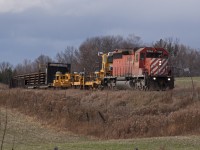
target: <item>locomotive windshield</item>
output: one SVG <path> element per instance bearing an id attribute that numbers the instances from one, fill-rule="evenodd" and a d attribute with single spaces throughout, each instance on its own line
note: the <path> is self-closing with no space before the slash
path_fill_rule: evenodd
<path id="1" fill-rule="evenodd" d="M 146 58 L 161 58 L 163 55 L 163 51 L 161 50 L 154 51 L 152 50 L 147 50 L 146 53 Z"/>
<path id="2" fill-rule="evenodd" d="M 146 58 L 159 58 L 163 55 L 160 53 L 153 53 L 155 52 L 151 53 L 147 52 L 146 54 Z"/>

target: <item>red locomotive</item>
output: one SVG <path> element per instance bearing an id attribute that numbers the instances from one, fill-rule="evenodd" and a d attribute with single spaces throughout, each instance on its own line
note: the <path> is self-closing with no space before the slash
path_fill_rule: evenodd
<path id="1" fill-rule="evenodd" d="M 127 87 L 143 90 L 157 90 L 174 89 L 174 78 L 171 73 L 172 73 L 171 68 L 168 61 L 169 53 L 165 49 L 161 48 L 145 47 L 146 48 L 130 49 L 118 49 L 112 52 L 106 54 L 102 54 L 102 68 L 101 72 L 105 72 L 104 77 L 103 85 L 106 86 L 129 86 Z"/>

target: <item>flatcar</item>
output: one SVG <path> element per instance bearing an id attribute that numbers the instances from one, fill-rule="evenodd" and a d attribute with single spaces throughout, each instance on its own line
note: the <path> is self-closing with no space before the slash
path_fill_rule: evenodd
<path id="1" fill-rule="evenodd" d="M 17 75 L 12 77 L 11 81 L 10 82 L 10 88 L 20 87 L 23 88 L 48 88 L 53 86 L 53 80 L 55 79 L 55 75 L 58 71 L 63 74 L 67 72 L 70 72 L 71 68 L 71 64 L 59 63 L 49 63 L 45 64 L 43 71 L 41 71 L 30 73 Z"/>

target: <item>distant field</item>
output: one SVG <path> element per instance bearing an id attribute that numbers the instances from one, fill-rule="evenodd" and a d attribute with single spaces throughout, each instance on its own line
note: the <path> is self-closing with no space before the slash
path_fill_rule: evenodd
<path id="1" fill-rule="evenodd" d="M 6 133 L 3 149 L 6 150 L 11 150 L 12 147 L 14 147 L 14 150 L 52 150 L 56 146 L 61 150 L 133 150 L 137 147 L 140 150 L 199 150 L 200 146 L 200 136 L 186 136 L 166 137 L 148 138 L 120 140 L 100 140 L 90 137 L 78 136 L 69 132 L 63 132 L 53 128 L 47 127 L 46 128 L 39 123 L 35 119 L 26 116 L 18 112 L 14 111 L 8 110 L 8 127 Z M 3 133 L 5 124 L 4 125 L 6 110 L 3 108 L 1 108 L 1 128 L 0 132 L 1 138 Z"/>
<path id="2" fill-rule="evenodd" d="M 175 78 L 175 87 L 178 88 L 192 88 L 192 81 L 193 79 L 193 83 L 195 88 L 200 87 L 200 77 L 191 77 L 193 78 L 189 77 L 183 77 L 179 78 Z"/>

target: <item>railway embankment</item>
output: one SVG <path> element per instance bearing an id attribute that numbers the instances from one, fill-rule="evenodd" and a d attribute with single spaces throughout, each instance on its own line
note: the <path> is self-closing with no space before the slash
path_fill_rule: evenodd
<path id="1" fill-rule="evenodd" d="M 66 90 L 43 90 L 21 89 L 8 89 L 0 91 L 0 105 L 3 107 L 7 107 L 10 109 L 14 109 L 24 114 L 32 117 L 37 121 L 41 122 L 45 126 L 51 126 L 63 130 L 67 130 L 79 134 L 92 136 L 109 139 L 129 138 L 138 137 L 174 136 L 177 135 L 200 134 L 200 89 L 196 88 L 194 92 L 189 88 L 178 88 L 171 91 L 149 91 L 117 90 L 119 91 L 113 90 L 96 91 L 72 89 Z"/>

